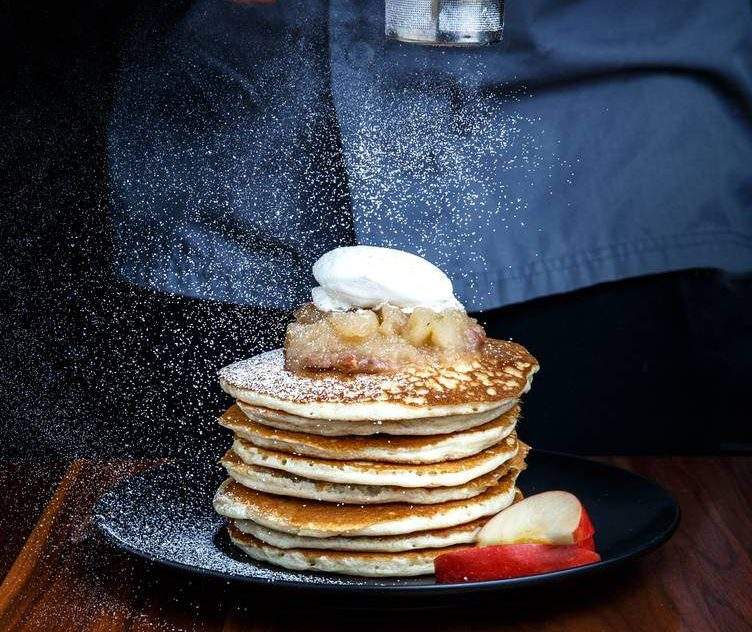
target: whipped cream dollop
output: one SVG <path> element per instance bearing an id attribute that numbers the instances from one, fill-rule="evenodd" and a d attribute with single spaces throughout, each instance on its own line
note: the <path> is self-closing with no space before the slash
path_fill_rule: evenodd
<path id="1" fill-rule="evenodd" d="M 389 248 L 368 246 L 338 247 L 321 256 L 313 265 L 313 274 L 319 286 L 312 289 L 312 299 L 315 306 L 321 311 L 343 311 L 360 308 L 367 309 L 377 309 L 387 304 L 400 308 L 406 312 L 411 312 L 417 307 L 424 307 L 438 312 L 448 309 L 465 309 L 454 296 L 452 282 L 440 269 L 421 257 L 404 251 Z"/>

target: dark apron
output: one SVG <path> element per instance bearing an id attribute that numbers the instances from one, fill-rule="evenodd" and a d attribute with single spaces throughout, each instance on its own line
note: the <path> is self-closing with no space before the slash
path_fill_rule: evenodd
<path id="1" fill-rule="evenodd" d="M 309 270 L 314 258 L 336 245 L 353 242 L 395 246 L 427 256 L 452 276 L 460 298 L 472 309 L 484 309 L 622 278 L 697 266 L 739 272 L 752 269 L 752 20 L 748 1 L 623 2 L 530 0 L 507 3 L 504 43 L 476 49 L 441 49 L 389 42 L 383 38 L 383 2 L 372 0 L 280 0 L 273 6 L 237 6 L 223 0 L 198 1 L 166 38 L 145 27 L 136 35 L 127 55 L 110 131 L 111 196 L 118 272 L 133 283 L 190 296 L 286 309 L 306 299 L 312 282 Z"/>

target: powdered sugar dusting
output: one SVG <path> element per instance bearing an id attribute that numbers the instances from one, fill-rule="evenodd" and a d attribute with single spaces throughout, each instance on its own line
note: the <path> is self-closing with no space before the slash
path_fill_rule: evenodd
<path id="1" fill-rule="evenodd" d="M 484 402 L 495 401 L 518 396 L 527 388 L 530 376 L 538 369 L 537 361 L 521 346 L 508 341 L 488 340 L 483 352 L 478 358 L 448 366 L 409 366 L 396 374 L 357 374 L 346 377 L 338 375 L 304 376 L 285 370 L 283 349 L 273 350 L 232 364 L 222 369 L 219 375 L 224 388 L 230 392 L 241 390 L 294 403 L 327 402 L 340 402 L 347 403 L 380 401 L 405 403 L 418 406 L 427 404 Z"/>
<path id="2" fill-rule="evenodd" d="M 339 401 L 357 399 L 377 400 L 383 392 L 384 379 L 379 376 L 358 374 L 347 380 L 334 377 L 323 376 L 319 378 L 300 376 L 284 369 L 284 357 L 283 350 L 277 349 L 232 364 L 220 370 L 220 379 L 238 387 L 265 393 L 273 394 L 283 399 L 300 402 L 327 400 Z M 397 375 L 392 381 L 404 385 Z"/>
<path id="3" fill-rule="evenodd" d="M 224 518 L 215 514 L 211 505 L 211 498 L 222 477 L 218 467 L 199 462 L 177 462 L 134 476 L 102 498 L 96 509 L 94 520 L 103 532 L 117 544 L 148 559 L 230 579 L 236 579 L 258 583 L 325 585 L 340 585 L 387 586 L 395 584 L 394 580 L 382 580 L 314 573 L 290 571 L 254 561 L 233 546 L 226 532 Z M 432 579 L 406 580 L 410 583 L 432 583 Z"/>

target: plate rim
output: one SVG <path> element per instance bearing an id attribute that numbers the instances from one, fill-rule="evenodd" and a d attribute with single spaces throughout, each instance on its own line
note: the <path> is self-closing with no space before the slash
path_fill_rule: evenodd
<path id="1" fill-rule="evenodd" d="M 471 582 L 401 585 L 397 583 L 380 585 L 352 583 L 333 583 L 270 579 L 214 570 L 152 556 L 122 540 L 108 527 L 103 514 L 99 509 L 104 499 L 135 478 L 176 464 L 182 459 L 176 459 L 128 476 L 99 497 L 92 510 L 92 523 L 113 547 L 144 560 L 184 573 L 267 588 L 272 587 L 288 590 L 341 594 L 348 592 L 366 593 L 372 595 L 383 593 L 392 595 L 397 594 L 455 593 L 460 592 L 472 593 L 512 589 L 526 586 L 553 583 L 579 575 L 603 572 L 650 553 L 668 541 L 676 531 L 681 521 L 681 507 L 672 494 L 657 482 L 647 477 L 618 466 L 567 453 L 537 449 L 533 452 L 540 455 L 586 462 L 596 467 L 619 470 L 660 490 L 672 504 L 673 514 L 670 524 L 659 533 L 630 552 L 605 560 L 573 568 L 513 578 Z M 398 582 L 400 578 L 387 578 L 368 578 L 388 581 Z M 273 569 L 277 567 L 254 560 L 249 561 L 254 564 L 262 564 Z M 296 571 L 314 573 L 318 571 Z"/>

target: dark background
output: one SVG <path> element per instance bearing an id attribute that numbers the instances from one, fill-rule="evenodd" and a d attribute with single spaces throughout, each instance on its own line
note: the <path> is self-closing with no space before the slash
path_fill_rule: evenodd
<path id="1" fill-rule="evenodd" d="M 0 141 L 0 329 L 0 417 L 3 457 L 186 454 L 216 457 L 228 439 L 215 426 L 214 417 L 229 401 L 216 387 L 215 371 L 228 362 L 280 344 L 287 315 L 155 293 L 123 283 L 110 272 L 110 235 L 106 183 L 106 127 L 118 70 L 118 50 L 143 11 L 160 12 L 165 30 L 188 2 L 154 3 L 76 1 L 63 3 L 8 3 L 2 8 L 0 40 L 4 65 Z M 535 447 L 583 453 L 706 453 L 752 451 L 747 396 L 752 370 L 752 280 L 709 270 L 693 270 L 622 281 L 500 309 L 480 316 L 493 336 L 521 341 L 539 358 L 542 368 L 526 401 L 521 435 Z"/>

